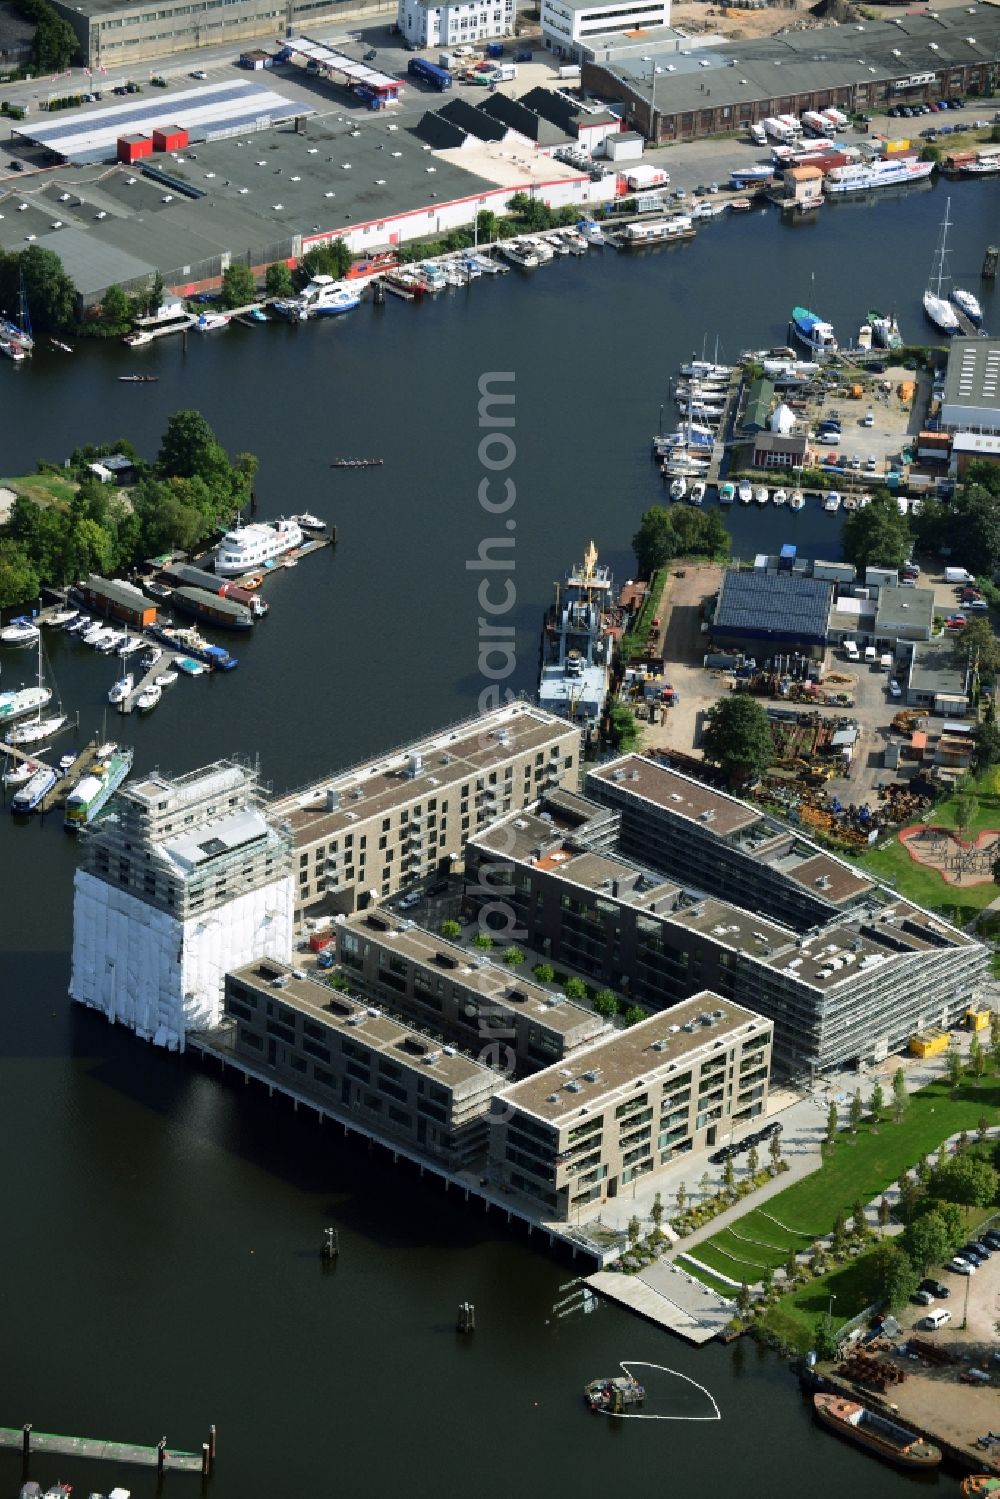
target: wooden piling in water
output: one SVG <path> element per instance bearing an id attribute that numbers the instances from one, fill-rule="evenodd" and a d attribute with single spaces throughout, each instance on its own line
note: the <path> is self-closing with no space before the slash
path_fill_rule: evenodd
<path id="1" fill-rule="evenodd" d="M 325 1229 L 324 1241 L 321 1247 L 321 1256 L 324 1262 L 329 1263 L 335 1261 L 339 1254 L 339 1238 L 338 1231 L 333 1226 Z"/>
<path id="2" fill-rule="evenodd" d="M 30 1456 L 31 1444 L 31 1435 L 32 1427 L 29 1422 L 22 1427 L 22 1456 L 26 1459 Z"/>
<path id="3" fill-rule="evenodd" d="M 466 1334 L 475 1332 L 475 1305 L 467 1301 L 460 1304 L 458 1312 L 457 1330 L 461 1333 Z"/>
<path id="4" fill-rule="evenodd" d="M 214 1466 L 216 1455 L 216 1445 L 217 1439 L 216 1424 L 210 1424 L 209 1434 L 210 1464 Z"/>
<path id="5" fill-rule="evenodd" d="M 985 254 L 981 275 L 983 279 L 992 280 L 996 277 L 998 259 L 1000 259 L 1000 247 L 992 245 L 987 247 Z"/>

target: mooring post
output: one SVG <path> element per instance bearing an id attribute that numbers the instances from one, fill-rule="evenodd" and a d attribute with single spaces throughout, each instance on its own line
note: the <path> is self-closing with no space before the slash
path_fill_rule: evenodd
<path id="1" fill-rule="evenodd" d="M 467 1301 L 460 1305 L 458 1312 L 457 1330 L 462 1333 L 470 1333 L 475 1331 L 475 1305 Z"/>
<path id="2" fill-rule="evenodd" d="M 166 1462 L 166 1451 L 167 1441 L 165 1436 L 162 1437 L 157 1445 L 157 1470 L 158 1474 L 162 1474 L 164 1470 Z"/>
<path id="3" fill-rule="evenodd" d="M 22 1456 L 26 1459 L 30 1456 L 31 1446 L 31 1439 L 32 1423 L 23 1424 L 22 1431 Z"/>
<path id="4" fill-rule="evenodd" d="M 213 1467 L 216 1458 L 217 1442 L 217 1433 L 215 1424 L 210 1424 L 209 1435 L 210 1462 Z"/>
<path id="5" fill-rule="evenodd" d="M 333 1227 L 327 1227 L 324 1232 L 324 1241 L 321 1248 L 321 1256 L 324 1262 L 329 1263 L 334 1261 L 339 1254 L 339 1235 L 337 1229 Z"/>
<path id="6" fill-rule="evenodd" d="M 202 1457 L 201 1470 L 202 1476 L 209 1476 L 211 1469 L 211 1465 L 210 1444 L 207 1442 L 203 1442 L 202 1447 Z"/>

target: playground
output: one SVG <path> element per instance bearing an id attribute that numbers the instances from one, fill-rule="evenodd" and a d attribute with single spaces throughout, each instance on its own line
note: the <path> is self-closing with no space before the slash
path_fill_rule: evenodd
<path id="1" fill-rule="evenodd" d="M 902 829 L 897 837 L 913 861 L 936 871 L 947 884 L 954 885 L 993 884 L 993 866 L 1000 852 L 1000 829 L 983 829 L 972 842 L 963 841 L 955 829 L 940 826 L 917 824 Z"/>

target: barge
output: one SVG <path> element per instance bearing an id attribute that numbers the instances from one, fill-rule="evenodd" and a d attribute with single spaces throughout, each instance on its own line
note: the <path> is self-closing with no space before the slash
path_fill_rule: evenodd
<path id="1" fill-rule="evenodd" d="M 847 1439 L 876 1453 L 894 1464 L 905 1467 L 929 1469 L 940 1465 L 943 1453 L 937 1446 L 897 1423 L 859 1403 L 828 1392 L 816 1392 L 813 1397 L 814 1411 L 818 1420 Z"/>

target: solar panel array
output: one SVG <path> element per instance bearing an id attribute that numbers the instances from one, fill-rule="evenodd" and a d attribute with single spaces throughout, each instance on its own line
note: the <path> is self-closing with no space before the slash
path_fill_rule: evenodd
<path id="1" fill-rule="evenodd" d="M 62 115 L 50 124 L 23 124 L 18 134 L 73 161 L 96 161 L 114 155 L 117 138 L 130 134 L 150 134 L 153 129 L 174 125 L 186 130 L 192 139 L 218 138 L 232 132 L 265 128 L 295 116 L 314 114 L 314 109 L 246 80 L 185 90 L 156 98 L 143 98 Z"/>

